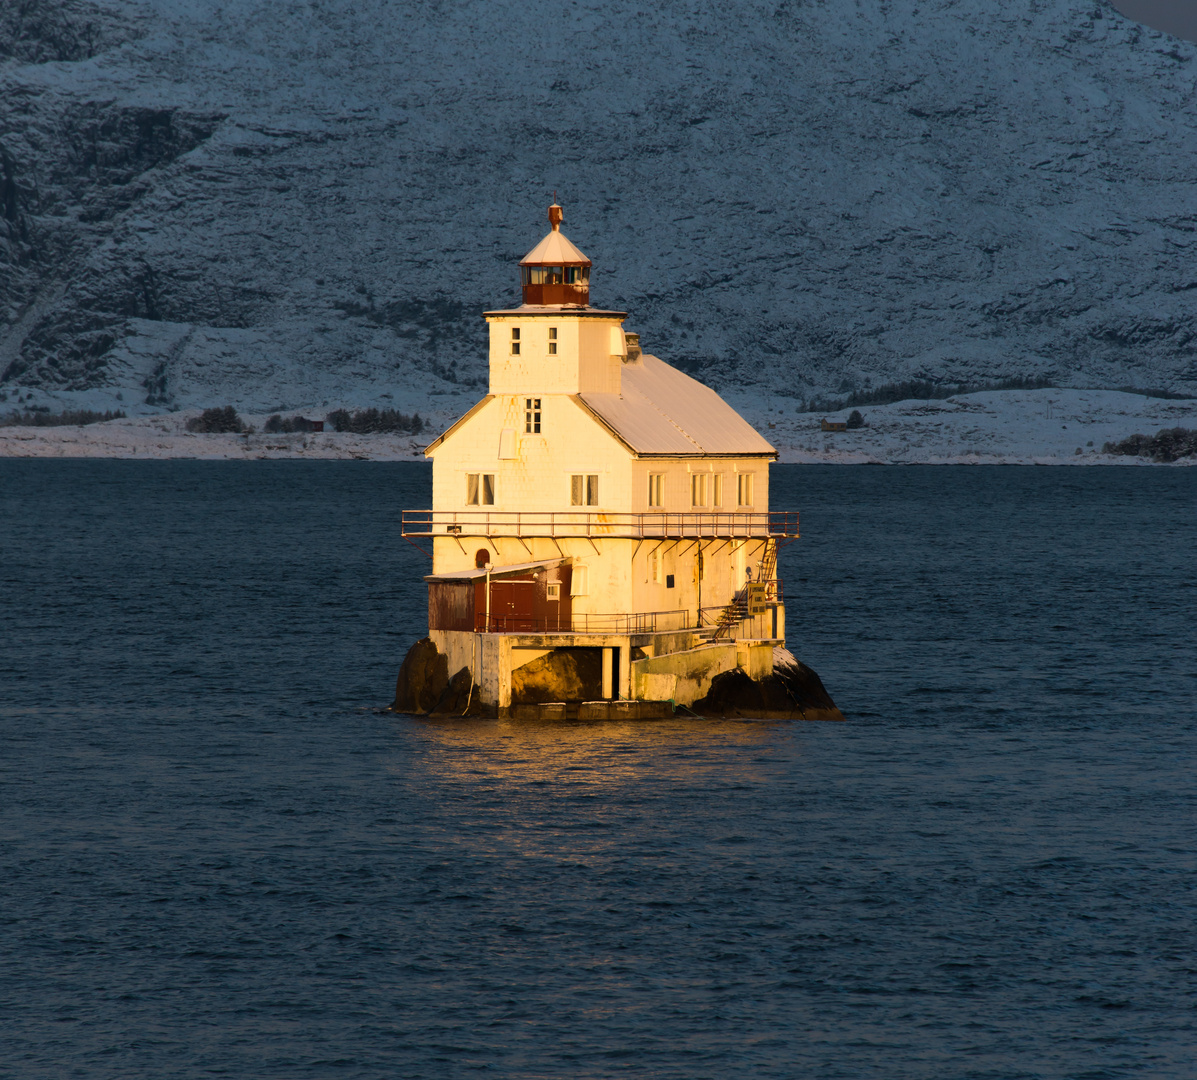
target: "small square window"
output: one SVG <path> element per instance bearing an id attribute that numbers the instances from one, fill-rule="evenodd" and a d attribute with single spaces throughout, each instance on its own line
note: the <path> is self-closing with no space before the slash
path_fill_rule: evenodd
<path id="1" fill-rule="evenodd" d="M 561 586 L 559 582 L 546 583 L 546 599 L 554 601 L 560 600 L 561 591 Z"/>

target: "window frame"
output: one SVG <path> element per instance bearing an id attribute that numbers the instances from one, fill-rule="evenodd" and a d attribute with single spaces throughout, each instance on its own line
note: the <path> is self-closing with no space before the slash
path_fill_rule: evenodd
<path id="1" fill-rule="evenodd" d="M 665 479 L 667 474 L 661 473 L 649 473 L 648 478 L 648 506 L 652 508 L 663 509 L 665 504 L 665 492 L 666 488 Z"/>
<path id="2" fill-rule="evenodd" d="M 737 506 L 741 508 L 751 508 L 754 504 L 754 472 L 742 472 L 737 474 Z"/>
<path id="3" fill-rule="evenodd" d="M 525 434 L 542 434 L 542 417 L 541 398 L 525 398 Z"/>
<path id="4" fill-rule="evenodd" d="M 521 334 L 520 332 L 521 328 L 514 325 L 511 329 L 511 339 L 510 343 L 511 355 L 521 355 Z"/>
<path id="5" fill-rule="evenodd" d="M 466 506 L 495 506 L 495 474 L 488 474 L 480 472 L 466 473 Z"/>
<path id="6" fill-rule="evenodd" d="M 706 509 L 709 505 L 709 473 L 701 472 L 691 473 L 691 509 Z"/>
<path id="7" fill-rule="evenodd" d="M 599 507 L 599 474 L 570 474 L 570 506 L 575 507 Z"/>

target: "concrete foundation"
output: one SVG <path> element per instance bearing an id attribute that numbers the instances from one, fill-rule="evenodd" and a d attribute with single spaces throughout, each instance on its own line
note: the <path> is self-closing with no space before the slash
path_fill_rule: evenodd
<path id="1" fill-rule="evenodd" d="M 680 709 L 710 716 L 843 720 L 817 676 L 772 639 L 710 640 L 708 634 L 691 631 L 639 634 L 501 634 L 460 631 L 435 631 L 412 647 L 401 669 L 393 707 L 396 711 L 437 715 L 491 715 L 533 720 L 632 720 L 672 716 Z"/>
<path id="2" fill-rule="evenodd" d="M 439 630 L 429 632 L 438 652 L 446 657 L 449 674 L 469 668 L 483 704 L 502 710 L 525 704 L 543 705 L 559 699 L 576 704 L 583 701 L 668 701 L 687 706 L 706 695 L 714 677 L 739 668 L 756 681 L 772 675 L 775 640 L 740 640 L 712 642 L 694 631 L 644 634 L 494 634 Z M 555 656 L 570 660 L 552 668 L 551 661 Z M 587 679 L 586 668 L 597 672 L 597 677 Z"/>

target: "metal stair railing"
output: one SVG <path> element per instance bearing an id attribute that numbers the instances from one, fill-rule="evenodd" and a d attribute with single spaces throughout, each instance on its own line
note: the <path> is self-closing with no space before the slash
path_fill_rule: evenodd
<path id="1" fill-rule="evenodd" d="M 733 626 L 747 617 L 748 599 L 748 590 L 746 586 L 736 593 L 720 614 L 711 640 L 719 640 L 730 633 Z"/>
<path id="2" fill-rule="evenodd" d="M 720 614 L 712 640 L 718 640 L 731 633 L 732 628 L 739 622 L 748 617 L 748 587 L 746 586 L 737 592 Z M 780 583 L 775 577 L 777 558 L 777 544 L 773 538 L 767 541 L 758 570 L 758 583 L 765 584 L 767 589 L 772 592 L 772 599 L 777 600 L 780 593 Z"/>

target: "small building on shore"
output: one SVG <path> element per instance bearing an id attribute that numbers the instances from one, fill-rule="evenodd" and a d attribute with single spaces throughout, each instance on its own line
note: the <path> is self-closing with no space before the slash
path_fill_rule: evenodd
<path id="1" fill-rule="evenodd" d="M 489 326 L 489 393 L 425 449 L 433 464 L 432 509 L 404 511 L 402 534 L 432 555 L 428 584 L 430 645 L 475 709 L 542 715 L 651 715 L 704 700 L 716 676 L 736 671 L 757 683 L 773 675 L 775 652 L 785 644 L 785 605 L 776 571 L 778 545 L 798 537 L 798 513 L 769 510 L 769 467 L 776 450 L 714 391 L 642 349 L 637 335 L 623 329 L 627 313 L 590 306 L 590 260 L 561 233 L 562 208 L 549 208 L 550 233 L 520 262 L 522 304 L 484 313 Z M 457 691 L 441 711 L 457 711 Z"/>

